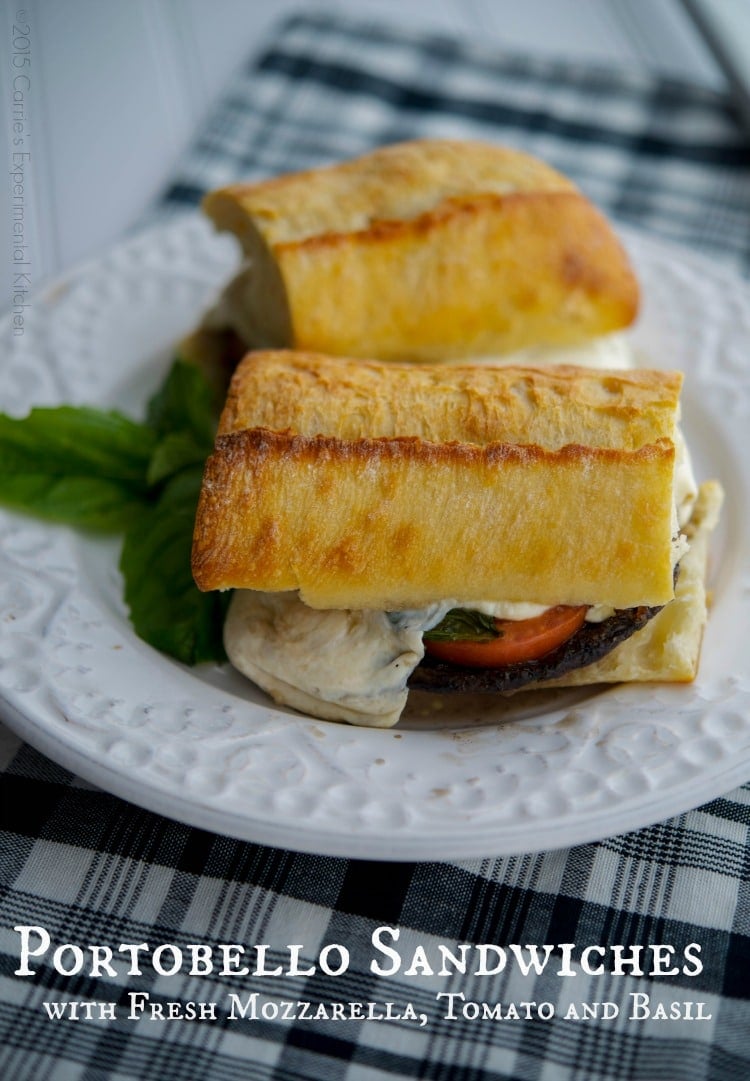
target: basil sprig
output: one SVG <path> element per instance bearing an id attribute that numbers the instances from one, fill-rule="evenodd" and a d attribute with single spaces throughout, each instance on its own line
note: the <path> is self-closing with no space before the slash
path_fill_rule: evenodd
<path id="1" fill-rule="evenodd" d="M 433 641 L 487 641 L 503 636 L 503 632 L 497 627 L 495 618 L 474 610 L 462 608 L 456 608 L 449 611 L 440 623 L 423 635 L 424 640 Z"/>
<path id="2" fill-rule="evenodd" d="M 145 423 L 134 422 L 119 412 L 68 406 L 32 410 L 27 417 L 19 419 L 0 414 L 0 504 L 56 522 L 104 533 L 125 533 L 120 563 L 131 620 L 138 635 L 150 644 L 187 664 L 224 659 L 222 632 L 226 595 L 199 592 L 192 579 L 189 556 L 203 463 L 211 451 L 218 414 L 215 391 L 197 366 L 177 359 L 148 406 Z"/>

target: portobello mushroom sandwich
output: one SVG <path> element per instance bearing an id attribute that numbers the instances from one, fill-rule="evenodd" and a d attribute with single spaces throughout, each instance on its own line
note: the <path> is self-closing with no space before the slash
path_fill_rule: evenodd
<path id="1" fill-rule="evenodd" d="M 224 631 L 231 662 L 278 701 L 314 716 L 383 728 L 397 723 L 411 687 L 449 694 L 623 681 L 690 681 L 696 674 L 706 613 L 705 575 L 708 538 L 717 521 L 722 491 L 715 481 L 696 486 L 678 422 L 681 375 L 677 372 L 549 367 L 382 363 L 292 351 L 248 353 L 235 372 L 212 455 L 206 467 L 194 534 L 193 574 L 201 590 L 234 589 Z"/>

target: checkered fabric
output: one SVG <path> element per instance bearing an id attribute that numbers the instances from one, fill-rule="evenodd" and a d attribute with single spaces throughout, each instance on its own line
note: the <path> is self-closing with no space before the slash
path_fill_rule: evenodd
<path id="1" fill-rule="evenodd" d="M 0 1077 L 6 1081 L 99 1081 L 103 1079 L 249 1081 L 374 1081 L 416 1077 L 443 1081 L 614 1081 L 618 1079 L 747 1081 L 750 1070 L 750 783 L 701 808 L 636 833 L 562 851 L 452 863 L 375 863 L 297 854 L 237 841 L 174 823 L 90 787 L 0 729 L 2 784 L 0 851 Z M 567 173 L 610 214 L 750 269 L 750 149 L 723 96 L 676 82 L 584 65 L 506 55 L 497 49 L 329 17 L 304 15 L 287 22 L 230 87 L 149 219 L 195 204 L 203 190 L 243 177 L 258 177 L 338 159 L 379 144 L 419 135 L 485 137 L 531 150 Z M 140 974 L 127 975 L 122 954 L 110 973 L 57 974 L 50 951 L 60 944 L 170 944 L 184 952 L 181 972 L 161 975 L 145 955 Z M 539 975 L 509 958 L 502 971 L 479 975 L 476 944 L 553 944 L 576 943 L 569 976 L 560 976 L 566 950 L 558 947 Z M 250 974 L 223 973 L 215 950 L 213 971 L 189 975 L 190 944 L 244 944 Z M 51 935 L 51 949 L 32 964 L 34 976 L 17 976 L 20 937 L 13 926 L 42 924 Z M 43 1002 L 117 1003 L 116 1019 L 49 1020 Z M 191 1003 L 216 1003 L 215 1017 L 127 1018 L 137 992 L 148 992 L 150 1004 L 189 1015 Z M 467 958 L 467 971 L 439 975 L 441 945 Z M 651 975 L 653 944 L 671 944 L 675 953 L 658 963 L 672 974 Z M 382 939 L 400 958 L 377 951 L 370 936 L 383 925 L 399 931 Z M 257 943 L 267 944 L 266 968 L 281 966 L 281 976 L 257 975 Z M 331 976 L 342 959 L 328 944 L 343 945 L 350 953 L 347 971 Z M 625 947 L 623 973 L 613 974 L 615 946 Z M 579 951 L 601 945 L 586 973 Z M 701 946 L 702 971 L 690 962 L 691 942 Z M 644 976 L 626 962 L 639 945 Z M 583 1018 L 583 1003 L 600 1003 L 597 1017 Z M 287 944 L 300 945 L 297 976 Z M 368 1002 L 391 1017 L 367 1019 Z M 657 1020 L 657 1004 L 681 1017 Z"/>

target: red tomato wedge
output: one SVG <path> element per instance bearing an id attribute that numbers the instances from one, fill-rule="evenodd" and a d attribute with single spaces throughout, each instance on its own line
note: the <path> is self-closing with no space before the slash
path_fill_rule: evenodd
<path id="1" fill-rule="evenodd" d="M 539 659 L 571 637 L 583 625 L 587 607 L 556 606 L 536 617 L 524 620 L 495 620 L 495 626 L 500 633 L 498 637 L 481 641 L 466 640 L 446 641 L 425 641 L 426 652 L 437 659 L 456 664 L 473 667 L 495 667 Z"/>

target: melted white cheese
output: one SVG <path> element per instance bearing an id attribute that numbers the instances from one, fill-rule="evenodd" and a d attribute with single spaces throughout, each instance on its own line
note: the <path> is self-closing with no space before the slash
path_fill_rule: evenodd
<path id="1" fill-rule="evenodd" d="M 231 663 L 279 702 L 323 718 L 376 727 L 390 727 L 397 722 L 407 700 L 407 678 L 425 654 L 421 634 L 439 621 L 446 610 L 443 604 L 393 620 L 382 611 L 315 610 L 302 603 L 296 592 L 268 593 L 237 590 L 232 598 L 224 629 L 224 645 Z"/>
<path id="2" fill-rule="evenodd" d="M 674 433 L 675 457 L 674 492 L 678 523 L 682 527 L 689 521 L 698 492 L 698 486 L 693 472 L 691 459 L 687 445 L 679 425 L 677 425 Z"/>
<path id="3" fill-rule="evenodd" d="M 543 614 L 551 606 L 521 602 L 462 601 L 454 601 L 450 603 L 450 608 L 462 608 L 474 610 L 497 619 L 516 620 L 522 620 L 534 618 Z M 592 622 L 599 622 L 606 618 L 615 611 L 612 607 L 601 605 L 590 605 L 586 615 L 586 620 Z"/>
<path id="4" fill-rule="evenodd" d="M 474 364 L 490 366 L 563 364 L 603 370 L 616 369 L 628 369 L 637 367 L 635 353 L 626 333 L 614 333 L 585 341 L 579 344 L 564 347 L 556 346 L 537 346 L 503 355 L 474 356 L 458 358 L 442 363 L 459 364 Z"/>

